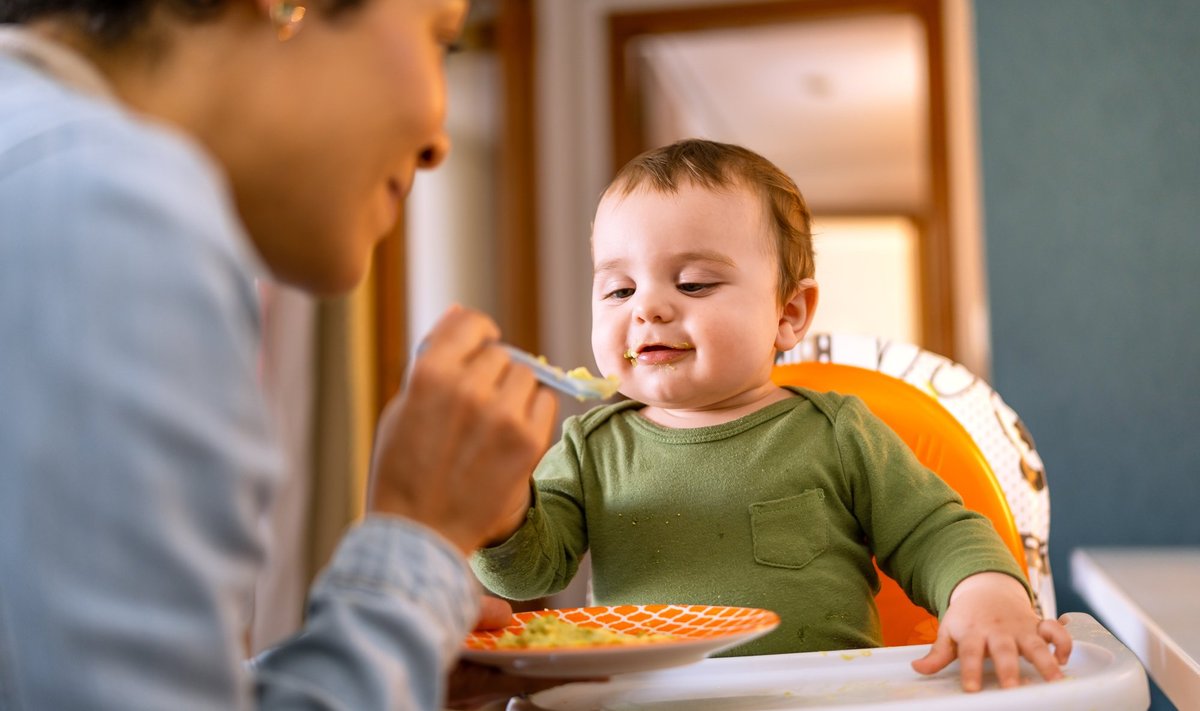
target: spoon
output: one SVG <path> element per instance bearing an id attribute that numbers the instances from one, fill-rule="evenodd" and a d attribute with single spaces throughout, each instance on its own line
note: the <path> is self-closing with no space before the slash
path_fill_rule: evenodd
<path id="1" fill-rule="evenodd" d="M 541 383 L 558 391 L 572 396 L 581 401 L 594 400 L 605 400 L 615 395 L 620 383 L 616 377 L 611 375 L 605 378 L 594 377 L 585 367 L 576 368 L 570 371 L 565 371 L 561 368 L 549 364 L 544 357 L 538 357 L 507 344 L 502 345 L 514 362 L 530 368 Z"/>

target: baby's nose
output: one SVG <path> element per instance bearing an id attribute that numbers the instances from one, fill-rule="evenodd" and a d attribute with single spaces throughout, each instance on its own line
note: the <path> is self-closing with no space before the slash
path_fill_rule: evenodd
<path id="1" fill-rule="evenodd" d="M 664 322 L 670 320 L 673 314 L 673 310 L 668 300 L 655 298 L 651 295 L 647 295 L 639 300 L 634 309 L 635 317 L 641 322 Z"/>

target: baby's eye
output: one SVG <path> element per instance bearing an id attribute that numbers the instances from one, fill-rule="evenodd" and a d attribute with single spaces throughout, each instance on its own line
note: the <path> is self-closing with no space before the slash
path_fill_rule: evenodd
<path id="1" fill-rule="evenodd" d="M 677 289 L 681 292 L 687 294 L 696 294 L 705 292 L 715 287 L 717 284 L 707 283 L 700 283 L 689 282 L 678 284 Z"/>
<path id="2" fill-rule="evenodd" d="M 626 299 L 633 295 L 635 289 L 631 288 L 619 288 L 608 293 L 603 297 L 606 299 Z"/>

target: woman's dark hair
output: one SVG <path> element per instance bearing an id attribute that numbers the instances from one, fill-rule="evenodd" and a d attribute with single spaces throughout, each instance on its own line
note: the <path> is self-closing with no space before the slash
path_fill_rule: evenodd
<path id="1" fill-rule="evenodd" d="M 0 23 L 24 23 L 52 17 L 76 18 L 86 33 L 103 43 L 116 43 L 129 36 L 133 31 L 147 22 L 152 11 L 158 2 L 164 2 L 183 17 L 200 20 L 215 16 L 224 4 L 224 0 L 0 0 Z"/>
<path id="2" fill-rule="evenodd" d="M 80 22 L 81 29 L 100 43 L 118 43 L 127 38 L 137 29 L 147 23 L 154 9 L 161 4 L 179 16 L 192 21 L 201 21 L 217 17 L 228 0 L 0 0 L 0 23 L 24 23 L 52 17 L 75 18 Z M 320 8 L 333 14 L 358 5 L 364 0 L 322 0 Z"/>

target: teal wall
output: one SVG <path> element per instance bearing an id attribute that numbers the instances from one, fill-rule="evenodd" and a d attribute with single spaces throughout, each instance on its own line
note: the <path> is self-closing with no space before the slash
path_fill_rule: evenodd
<path id="1" fill-rule="evenodd" d="M 1050 546 L 1060 610 L 1086 609 L 1070 587 L 1068 555 L 1077 546 L 1123 544 L 1200 544 L 1200 3 L 1195 0 L 975 0 L 988 285 L 992 319 L 993 385 L 1029 426 L 1046 466 L 1052 505 Z"/>

